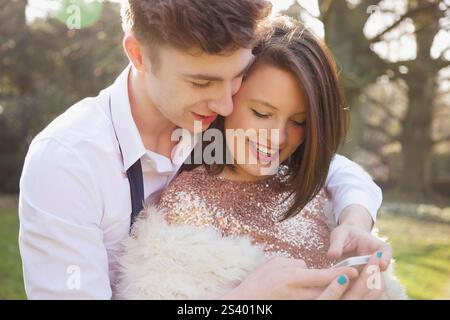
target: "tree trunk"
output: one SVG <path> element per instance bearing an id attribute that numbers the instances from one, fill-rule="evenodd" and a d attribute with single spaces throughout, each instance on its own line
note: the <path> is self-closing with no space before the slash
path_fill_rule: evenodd
<path id="1" fill-rule="evenodd" d="M 403 129 L 400 137 L 400 141 L 402 148 L 402 171 L 399 176 L 399 181 L 398 186 L 401 192 L 412 198 L 418 199 L 428 195 L 431 191 L 429 174 L 428 173 L 433 147 L 431 137 L 432 114 L 434 95 L 436 92 L 435 75 L 422 72 L 416 72 L 412 71 L 407 78 L 409 105 L 403 124 Z"/>
<path id="2" fill-rule="evenodd" d="M 409 88 L 408 94 L 409 102 L 408 110 L 403 121 L 403 128 L 400 139 L 402 147 L 402 171 L 399 177 L 398 190 L 410 198 L 418 200 L 430 195 L 432 190 L 429 171 L 433 146 L 431 137 L 434 103 L 438 88 L 436 82 L 439 69 L 430 55 L 431 47 L 436 34 L 440 29 L 438 21 L 442 13 L 437 3 L 429 10 L 425 10 L 412 18 L 416 29 L 417 58 L 408 64 L 409 72 L 404 78 Z M 410 9 L 424 4 L 429 0 L 409 0 Z"/>
<path id="3" fill-rule="evenodd" d="M 319 1 L 325 32 L 325 41 L 330 48 L 336 60 L 339 70 L 341 71 L 340 76 L 348 105 L 351 111 L 351 118 L 350 127 L 346 138 L 346 142 L 340 152 L 350 157 L 353 157 L 358 146 L 358 138 L 363 128 L 363 124 L 361 114 L 361 102 L 360 98 L 361 94 L 368 85 L 373 82 L 384 72 L 385 64 L 370 48 L 370 42 L 365 36 L 363 30 L 368 18 L 366 0 L 355 7 L 351 9 L 345 0 Z"/>

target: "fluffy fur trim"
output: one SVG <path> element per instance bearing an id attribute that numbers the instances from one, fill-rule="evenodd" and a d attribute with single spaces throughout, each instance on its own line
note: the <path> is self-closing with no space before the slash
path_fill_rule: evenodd
<path id="1" fill-rule="evenodd" d="M 133 228 L 133 236 L 128 237 L 124 242 L 124 254 L 119 260 L 120 269 L 118 282 L 115 288 L 115 297 L 119 299 L 213 299 L 219 297 L 238 285 L 246 276 L 266 259 L 262 250 L 252 244 L 248 238 L 223 238 L 214 228 L 201 228 L 194 226 L 188 226 L 168 225 L 161 214 L 154 208 L 150 206 L 147 210 L 147 217 L 136 221 Z"/>
<path id="2" fill-rule="evenodd" d="M 230 291 L 246 278 L 249 274 L 269 258 L 260 247 L 253 245 L 247 237 L 236 238 L 222 237 L 219 232 L 210 227 L 206 228 L 191 226 L 170 225 L 164 220 L 163 213 L 150 206 L 146 215 L 134 223 L 133 234 L 123 242 L 123 254 L 119 259 L 119 269 L 118 282 L 113 286 L 115 299 L 215 299 Z M 403 289 L 390 273 L 384 273 L 387 287 L 386 293 L 389 299 L 404 299 L 406 296 Z"/>

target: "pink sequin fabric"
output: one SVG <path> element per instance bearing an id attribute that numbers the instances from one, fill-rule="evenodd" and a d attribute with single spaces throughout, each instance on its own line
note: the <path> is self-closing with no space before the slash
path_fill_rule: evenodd
<path id="1" fill-rule="evenodd" d="M 248 236 L 254 244 L 261 245 L 268 255 L 276 254 L 292 258 L 303 259 L 309 268 L 328 268 L 335 262 L 327 258 L 326 253 L 329 246 L 330 231 L 324 214 L 325 206 L 329 200 L 326 193 L 323 189 L 309 204 L 295 216 L 282 221 L 280 219 L 289 207 L 288 193 L 280 191 L 279 186 L 283 179 L 280 173 L 263 181 L 253 182 L 241 182 L 229 180 L 217 175 L 210 174 L 201 166 L 191 171 L 181 173 L 168 187 L 162 195 L 158 204 L 159 209 L 167 209 L 165 217 L 169 224 L 177 224 L 213 227 L 226 237 L 233 237 Z"/>

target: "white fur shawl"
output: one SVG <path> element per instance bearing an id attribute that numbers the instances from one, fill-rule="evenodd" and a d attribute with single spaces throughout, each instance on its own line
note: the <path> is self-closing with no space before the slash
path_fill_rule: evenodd
<path id="1" fill-rule="evenodd" d="M 114 299 L 215 299 L 228 292 L 239 284 L 250 273 L 269 258 L 260 247 L 254 246 L 247 237 L 235 238 L 222 237 L 217 231 L 210 227 L 200 228 L 195 226 L 175 225 L 170 225 L 164 220 L 163 213 L 150 206 L 145 215 L 134 224 L 133 235 L 127 238 L 123 244 L 123 254 L 119 259 L 119 273 L 117 283 L 113 285 Z M 392 271 L 383 273 L 386 283 L 386 294 L 389 299 L 406 299 L 406 293 L 394 276 Z"/>

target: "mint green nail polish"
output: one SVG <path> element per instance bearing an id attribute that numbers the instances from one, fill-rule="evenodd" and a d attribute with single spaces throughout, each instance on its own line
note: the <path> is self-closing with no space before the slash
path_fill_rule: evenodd
<path id="1" fill-rule="evenodd" d="M 381 258 L 383 253 L 380 251 L 378 252 L 377 253 L 377 257 L 380 259 Z"/>
<path id="2" fill-rule="evenodd" d="M 341 286 L 342 285 L 346 284 L 347 280 L 347 278 L 343 275 L 341 275 L 340 277 L 339 275 L 338 282 Z"/>

